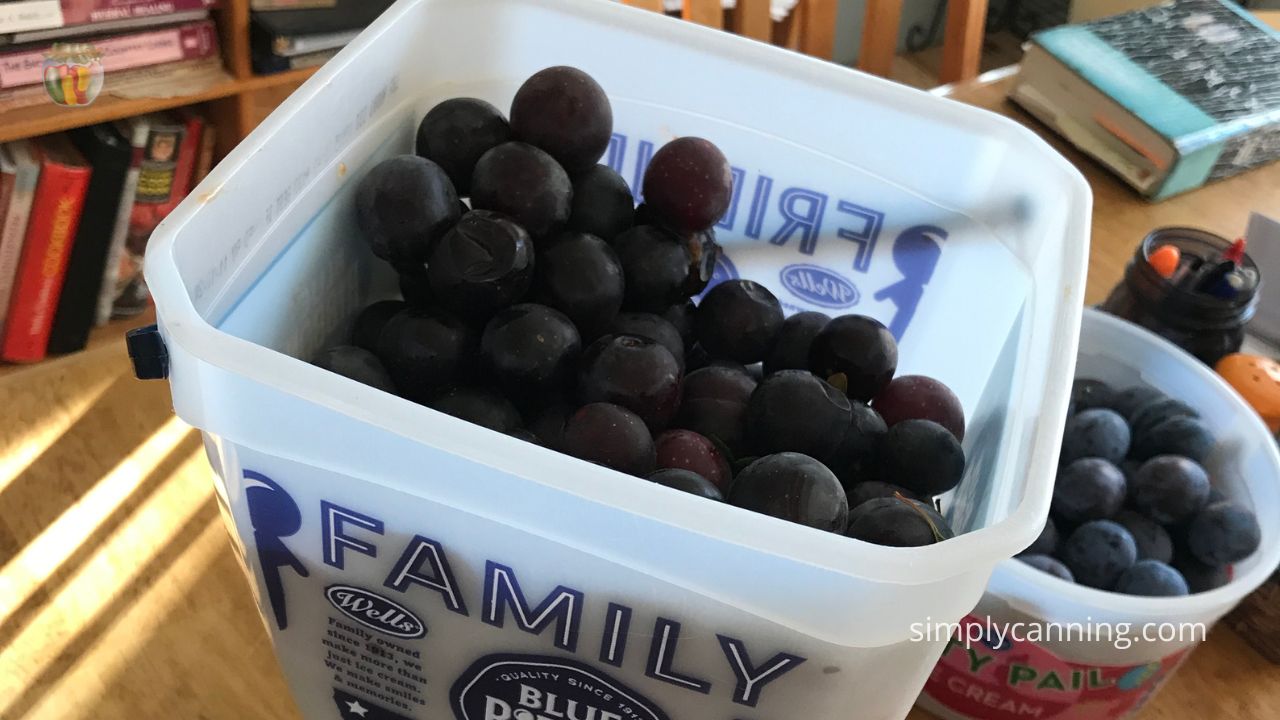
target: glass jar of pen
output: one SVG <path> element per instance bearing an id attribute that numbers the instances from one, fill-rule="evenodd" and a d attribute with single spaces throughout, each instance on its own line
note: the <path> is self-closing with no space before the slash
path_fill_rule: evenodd
<path id="1" fill-rule="evenodd" d="M 1244 327 L 1253 315 L 1262 279 L 1255 263 L 1244 251 L 1244 240 L 1232 242 L 1215 234 L 1192 228 L 1169 227 L 1153 230 L 1139 245 L 1121 280 L 1100 308 L 1161 335 L 1211 366 L 1224 356 L 1239 351 L 1245 335 Z"/>

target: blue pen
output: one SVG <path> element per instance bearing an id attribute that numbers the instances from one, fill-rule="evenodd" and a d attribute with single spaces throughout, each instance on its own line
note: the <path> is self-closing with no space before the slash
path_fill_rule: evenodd
<path id="1" fill-rule="evenodd" d="M 1235 297 L 1242 283 L 1233 286 L 1232 281 L 1227 278 L 1238 274 L 1245 250 L 1245 242 L 1242 238 L 1236 240 L 1222 255 L 1222 260 L 1210 266 L 1199 274 L 1195 281 L 1194 287 L 1196 292 L 1220 298 L 1227 299 Z"/>

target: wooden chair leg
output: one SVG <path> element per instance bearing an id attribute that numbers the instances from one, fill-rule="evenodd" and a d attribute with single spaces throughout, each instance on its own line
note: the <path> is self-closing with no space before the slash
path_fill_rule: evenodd
<path id="1" fill-rule="evenodd" d="M 723 21 L 723 10 L 720 0 L 684 0 L 682 14 L 683 19 L 710 27 L 721 28 Z"/>
<path id="2" fill-rule="evenodd" d="M 734 33 L 766 42 L 770 42 L 773 28 L 769 0 L 738 0 L 732 16 L 733 21 L 730 27 Z"/>
<path id="3" fill-rule="evenodd" d="M 858 68 L 866 72 L 883 77 L 889 77 L 896 52 L 898 42 L 903 0 L 867 0 L 867 4 L 858 63 Z M 948 0 L 953 3 L 957 0 Z"/>
<path id="4" fill-rule="evenodd" d="M 800 50 L 806 54 L 828 60 L 833 59 L 834 51 L 835 29 L 838 7 L 838 0 L 801 0 L 796 9 L 802 10 L 801 24 Z"/>
<path id="5" fill-rule="evenodd" d="M 946 84 L 971 80 L 979 74 L 988 5 L 988 0 L 948 0 L 947 17 L 940 74 L 941 83 Z"/>
<path id="6" fill-rule="evenodd" d="M 801 9 L 798 5 L 797 8 L 782 20 L 773 24 L 771 34 L 772 38 L 771 42 L 776 46 L 798 51 L 800 43 L 800 31 L 802 27 L 802 22 L 798 17 L 801 13 Z"/>

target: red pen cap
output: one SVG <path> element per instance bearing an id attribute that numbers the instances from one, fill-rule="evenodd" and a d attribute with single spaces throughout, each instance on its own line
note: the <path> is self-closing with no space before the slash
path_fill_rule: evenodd
<path id="1" fill-rule="evenodd" d="M 1246 249 L 1246 240 L 1242 237 L 1235 240 L 1227 250 L 1223 254 L 1223 259 L 1238 265 L 1242 263 Z"/>

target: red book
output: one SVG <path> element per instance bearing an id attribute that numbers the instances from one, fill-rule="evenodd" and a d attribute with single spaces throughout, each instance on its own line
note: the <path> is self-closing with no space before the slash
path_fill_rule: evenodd
<path id="1" fill-rule="evenodd" d="M 215 0 L 61 0 L 64 25 L 74 25 L 86 23 L 94 23 L 171 14 L 185 11 L 207 9 L 213 6 Z"/>
<path id="2" fill-rule="evenodd" d="M 212 21 L 205 20 L 186 24 L 133 33 L 93 39 L 92 45 L 101 55 L 101 63 L 107 79 L 113 72 L 173 62 L 210 57 L 218 52 L 217 29 Z M 44 63 L 48 52 L 52 51 L 52 44 L 28 45 L 0 54 L 0 88 L 11 88 L 43 83 L 45 76 Z"/>
<path id="3" fill-rule="evenodd" d="M 36 150 L 41 166 L 41 172 L 11 300 L 0 353 L 0 359 L 15 362 L 33 362 L 44 358 L 72 243 L 75 237 L 92 169 L 65 135 L 58 134 L 36 140 Z"/>
<path id="4" fill-rule="evenodd" d="M 164 213 L 166 217 L 189 193 L 195 183 L 195 172 L 201 150 L 201 145 L 205 122 L 203 116 L 188 107 L 174 111 L 178 118 L 184 122 L 185 129 L 176 164 L 173 190 L 170 201 Z"/>

